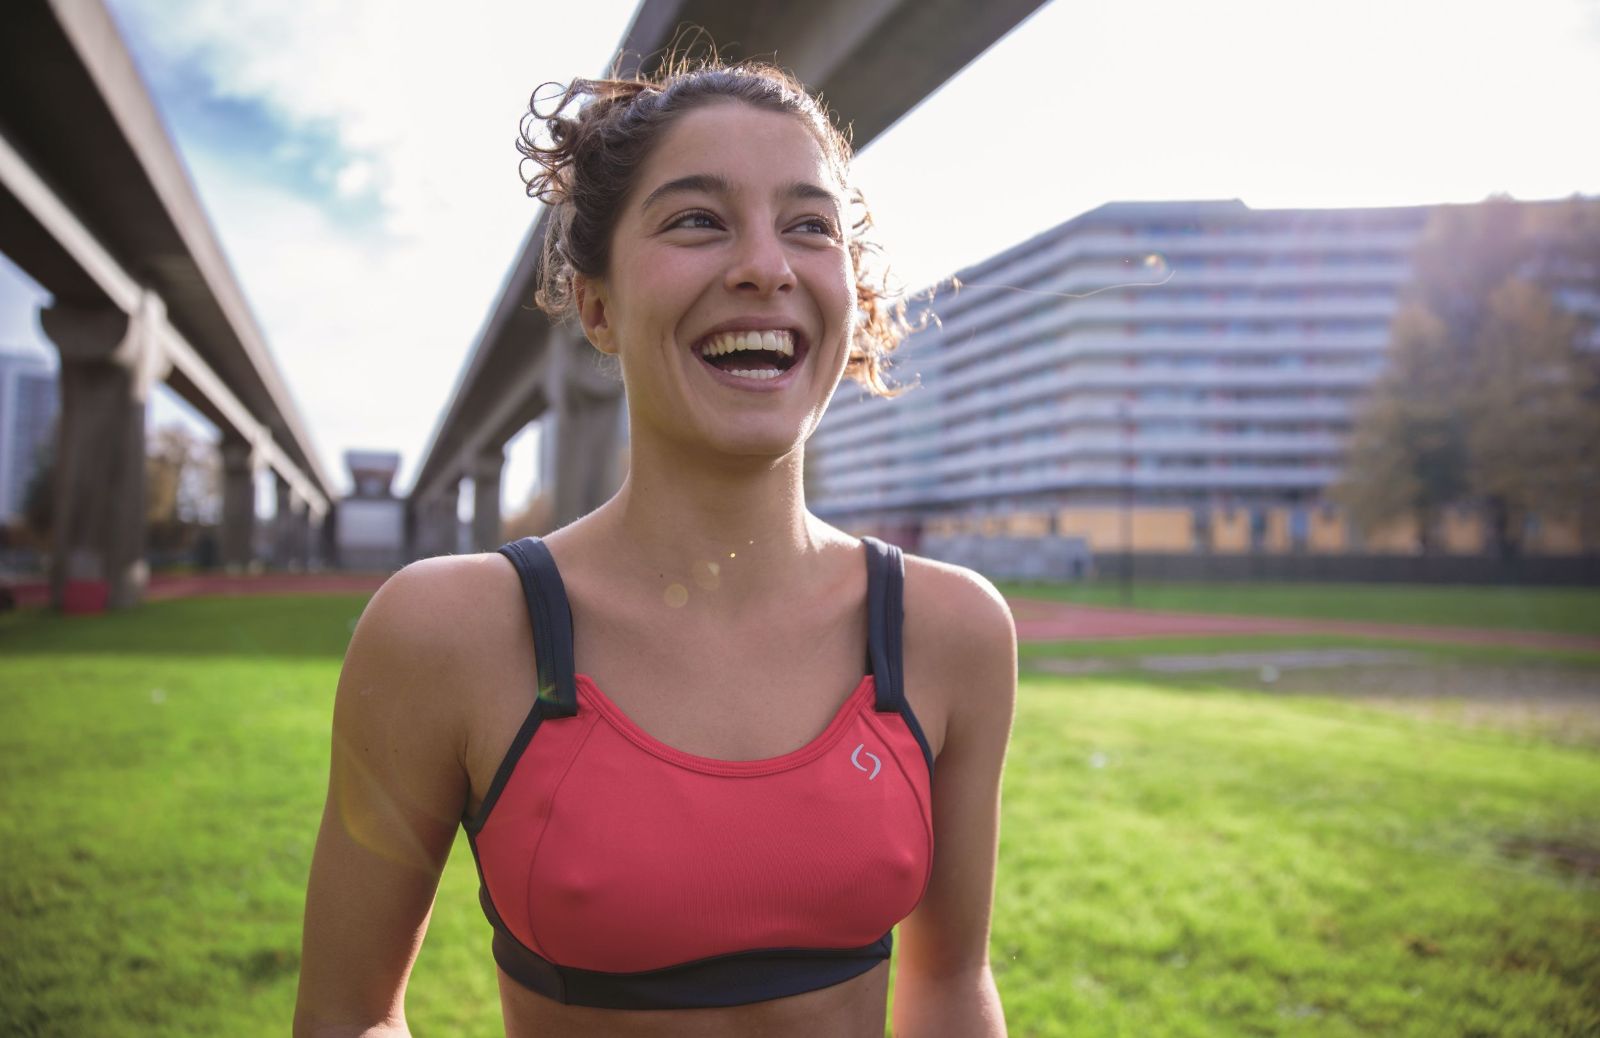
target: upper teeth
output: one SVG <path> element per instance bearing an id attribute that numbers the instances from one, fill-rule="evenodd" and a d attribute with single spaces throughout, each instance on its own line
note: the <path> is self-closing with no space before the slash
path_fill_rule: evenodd
<path id="1" fill-rule="evenodd" d="M 710 338 L 701 349 L 702 354 L 708 357 L 724 354 L 738 350 L 770 350 L 790 357 L 794 356 L 793 334 L 787 330 L 771 330 L 767 331 L 741 331 L 720 333 Z"/>

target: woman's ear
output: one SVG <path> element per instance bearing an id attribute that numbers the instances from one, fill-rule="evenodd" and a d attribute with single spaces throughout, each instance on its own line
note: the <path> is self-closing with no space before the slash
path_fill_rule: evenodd
<path id="1" fill-rule="evenodd" d="M 605 286 L 602 282 L 576 275 L 573 286 L 578 315 L 586 337 L 600 352 L 614 356 L 617 351 L 608 317 L 608 300 Z"/>

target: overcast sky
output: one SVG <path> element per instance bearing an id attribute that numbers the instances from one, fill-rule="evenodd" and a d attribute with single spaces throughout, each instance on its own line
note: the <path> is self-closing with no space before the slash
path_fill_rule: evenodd
<path id="1" fill-rule="evenodd" d="M 1600 136 L 1593 129 L 1600 84 L 1600 0 L 1207 0 L 1075 0 L 1048 4 L 860 155 L 855 168 L 899 278 L 920 287 L 1085 210 L 1111 200 L 1237 198 L 1256 208 L 1469 202 L 1500 190 L 1524 199 L 1600 193 Z M 491 0 L 450 5 L 364 0 L 317 4 L 261 0 L 109 0 L 327 468 L 344 484 L 343 451 L 354 448 L 399 450 L 403 493 L 537 207 L 524 196 L 512 143 L 530 92 L 540 81 L 595 74 L 606 64 L 632 13 L 632 0 L 585 0 L 584 4 Z M 0 262 L 0 345 L 37 344 L 37 290 Z M 503 491 L 508 507 L 522 503 L 532 481 L 532 437 L 515 442 Z M 180 409 L 163 396 L 150 420 L 173 421 Z"/>

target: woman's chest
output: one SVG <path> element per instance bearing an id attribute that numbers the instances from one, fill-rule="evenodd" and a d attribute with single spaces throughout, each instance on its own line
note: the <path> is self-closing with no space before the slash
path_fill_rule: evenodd
<path id="1" fill-rule="evenodd" d="M 867 617 L 862 607 L 831 610 L 801 609 L 734 628 L 703 623 L 653 623 L 641 617 L 584 609 L 575 642 L 575 665 L 632 723 L 658 741 L 689 754 L 720 760 L 763 760 L 794 752 L 825 731 L 866 675 L 872 674 Z M 907 697 L 936 753 L 945 728 L 942 689 L 929 685 L 907 691 Z"/>
<path id="2" fill-rule="evenodd" d="M 762 657 L 741 653 L 672 653 L 664 649 L 625 654 L 589 654 L 593 664 L 578 667 L 632 725 L 659 742 L 690 755 L 718 760 L 749 761 L 779 757 L 803 747 L 826 729 L 866 673 L 864 649 L 861 660 L 840 652 L 824 652 L 807 659 L 776 651 Z"/>
<path id="3" fill-rule="evenodd" d="M 832 726 L 872 669 L 865 598 L 830 610 L 811 606 L 737 625 L 686 622 L 683 618 L 661 619 L 602 606 L 607 596 L 583 592 L 581 585 L 571 592 L 574 667 L 627 725 L 655 742 L 685 754 L 720 761 L 758 761 L 784 756 L 808 746 Z M 534 701 L 536 695 L 531 636 L 475 669 L 467 758 L 473 811 L 492 781 Z M 952 696 L 931 656 L 929 640 L 916 628 L 914 611 L 908 610 L 900 663 L 904 696 L 935 758 L 943 748 Z"/>

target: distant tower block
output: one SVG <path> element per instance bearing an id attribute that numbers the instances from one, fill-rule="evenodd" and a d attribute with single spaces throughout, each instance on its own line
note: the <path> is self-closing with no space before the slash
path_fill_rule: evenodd
<path id="1" fill-rule="evenodd" d="M 405 502 L 393 494 L 392 485 L 400 463 L 400 455 L 394 452 L 352 450 L 344 454 L 355 491 L 340 501 L 336 510 L 337 522 L 336 544 L 340 566 L 347 569 L 396 570 L 403 564 Z"/>

